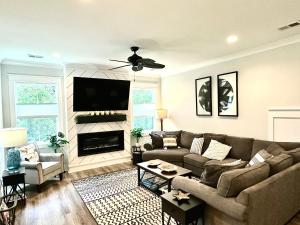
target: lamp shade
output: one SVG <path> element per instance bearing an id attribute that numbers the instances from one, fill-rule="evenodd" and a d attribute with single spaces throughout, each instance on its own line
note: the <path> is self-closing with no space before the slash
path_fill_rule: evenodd
<path id="1" fill-rule="evenodd" d="M 157 118 L 159 119 L 163 119 L 167 118 L 168 114 L 168 110 L 166 109 L 158 109 L 156 110 L 157 112 Z"/>
<path id="2" fill-rule="evenodd" d="M 27 129 L 23 128 L 6 128 L 0 130 L 0 146 L 6 148 L 15 147 L 23 145 L 27 143 Z"/>

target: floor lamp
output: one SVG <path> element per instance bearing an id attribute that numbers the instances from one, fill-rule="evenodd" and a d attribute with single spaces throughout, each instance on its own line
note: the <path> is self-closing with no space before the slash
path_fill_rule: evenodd
<path id="1" fill-rule="evenodd" d="M 168 114 L 168 110 L 166 109 L 157 109 L 157 117 L 160 121 L 161 125 L 161 131 L 163 131 L 163 121 L 166 117 L 167 119 Z"/>

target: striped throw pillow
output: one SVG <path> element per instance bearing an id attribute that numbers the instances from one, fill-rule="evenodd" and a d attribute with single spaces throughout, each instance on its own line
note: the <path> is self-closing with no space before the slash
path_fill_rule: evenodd
<path id="1" fill-rule="evenodd" d="M 248 165 L 248 166 L 252 166 L 258 163 L 266 161 L 268 159 L 273 157 L 273 155 L 269 153 L 264 149 L 261 150 L 254 155 L 254 156 L 250 161 Z"/>
<path id="2" fill-rule="evenodd" d="M 204 138 L 194 138 L 190 149 L 190 152 L 193 153 L 201 155 L 203 145 L 204 141 Z"/>
<path id="3" fill-rule="evenodd" d="M 164 148 L 177 148 L 177 141 L 176 137 L 164 137 L 163 140 Z"/>

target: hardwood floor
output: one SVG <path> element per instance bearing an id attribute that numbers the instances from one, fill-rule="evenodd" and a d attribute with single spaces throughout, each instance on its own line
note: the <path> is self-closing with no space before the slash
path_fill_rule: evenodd
<path id="1" fill-rule="evenodd" d="M 131 163 L 124 163 L 126 164 L 121 164 L 94 169 L 69 174 L 65 174 L 63 181 L 55 180 L 47 182 L 43 187 L 41 193 L 37 193 L 34 186 L 30 186 L 26 189 L 26 193 L 28 196 L 26 207 L 20 205 L 16 213 L 16 225 L 97 225 L 95 221 L 71 183 L 71 181 L 82 178 L 106 173 L 125 169 L 132 168 Z M 300 225 L 300 212 L 287 224 L 288 225 Z"/>

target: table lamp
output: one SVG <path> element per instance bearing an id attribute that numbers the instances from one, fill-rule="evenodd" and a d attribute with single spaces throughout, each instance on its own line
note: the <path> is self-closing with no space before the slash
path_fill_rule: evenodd
<path id="1" fill-rule="evenodd" d="M 20 160 L 21 162 L 20 154 L 19 150 L 16 147 L 23 145 L 27 143 L 27 130 L 24 128 L 7 128 L 3 129 L 0 129 L 0 146 L 7 150 L 6 159 L 6 164 L 7 170 L 11 173 L 17 172 L 19 170 L 20 166 Z"/>
<path id="2" fill-rule="evenodd" d="M 160 119 L 161 127 L 161 131 L 163 131 L 163 119 L 167 118 L 168 114 L 168 110 L 166 109 L 158 109 L 156 110 L 157 114 L 157 118 Z"/>

